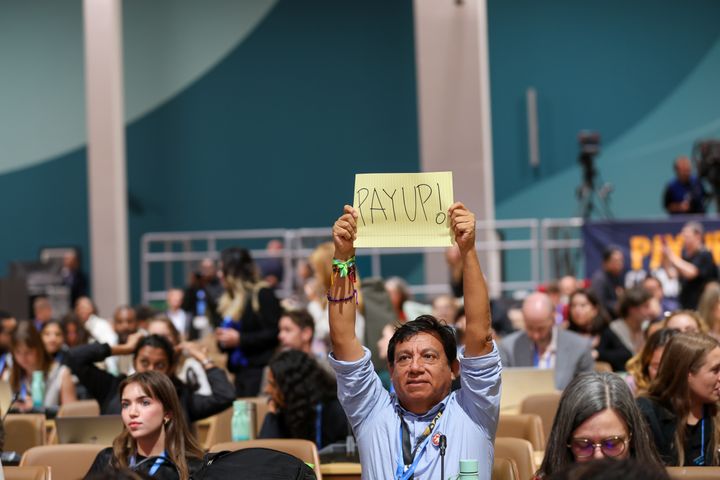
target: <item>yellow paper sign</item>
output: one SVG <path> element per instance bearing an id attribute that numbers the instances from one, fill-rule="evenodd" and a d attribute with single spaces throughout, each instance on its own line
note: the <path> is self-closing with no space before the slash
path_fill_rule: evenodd
<path id="1" fill-rule="evenodd" d="M 453 242 L 447 210 L 453 202 L 452 172 L 429 172 L 423 173 L 389 174 L 356 174 L 353 206 L 358 210 L 356 247 L 427 247 L 450 246 Z"/>

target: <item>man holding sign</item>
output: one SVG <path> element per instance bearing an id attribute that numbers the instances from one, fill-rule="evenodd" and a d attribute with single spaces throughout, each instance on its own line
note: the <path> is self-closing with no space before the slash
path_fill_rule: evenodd
<path id="1" fill-rule="evenodd" d="M 369 350 L 361 345 L 355 334 L 355 240 L 362 241 L 357 222 L 361 222 L 359 210 L 347 205 L 333 228 L 335 258 L 333 262 L 334 282 L 328 293 L 330 328 L 333 350 L 329 360 L 337 374 L 339 399 L 351 423 L 359 445 L 363 479 L 439 479 L 444 465 L 445 477 L 457 475 L 461 458 L 478 460 L 481 479 L 490 479 L 493 460 L 493 444 L 499 414 L 501 365 L 499 355 L 490 333 L 490 316 L 487 290 L 475 248 L 475 216 L 460 203 L 455 203 L 445 211 L 451 231 L 463 258 L 465 309 L 467 322 L 465 347 L 458 352 L 453 331 L 430 315 L 423 315 L 397 329 L 388 345 L 389 370 L 396 395 L 391 395 L 383 387 L 373 368 Z M 459 372 L 462 388 L 451 393 L 451 382 Z"/>

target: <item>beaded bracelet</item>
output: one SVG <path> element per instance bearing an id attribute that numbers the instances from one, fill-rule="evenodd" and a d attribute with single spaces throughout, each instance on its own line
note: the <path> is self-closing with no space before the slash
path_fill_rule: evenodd
<path id="1" fill-rule="evenodd" d="M 333 259 L 332 266 L 331 287 L 332 287 L 334 283 L 334 279 L 335 275 L 339 273 L 341 278 L 349 277 L 352 283 L 355 284 L 356 282 L 356 269 L 355 256 L 351 256 L 348 260 L 344 261 L 336 259 Z"/>
<path id="2" fill-rule="evenodd" d="M 353 299 L 354 297 L 356 306 L 358 304 L 357 293 L 357 289 L 353 288 L 353 292 L 349 296 L 342 298 L 340 298 L 332 297 L 329 290 L 326 295 L 327 300 L 331 303 L 343 303 Z"/>

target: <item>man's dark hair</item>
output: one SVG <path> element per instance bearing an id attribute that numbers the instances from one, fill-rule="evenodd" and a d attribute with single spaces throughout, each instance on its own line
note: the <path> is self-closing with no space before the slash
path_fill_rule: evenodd
<path id="1" fill-rule="evenodd" d="M 639 307 L 651 298 L 651 294 L 646 290 L 638 286 L 626 290 L 619 301 L 619 313 L 621 318 L 625 318 L 631 308 Z"/>
<path id="2" fill-rule="evenodd" d="M 291 321 L 301 329 L 310 328 L 314 335 L 315 329 L 315 323 L 313 318 L 306 309 L 300 309 L 296 310 L 285 311 L 282 316 L 287 316 Z"/>
<path id="3" fill-rule="evenodd" d="M 394 365 L 394 355 L 397 344 L 406 341 L 415 336 L 421 333 L 428 333 L 439 338 L 443 346 L 450 367 L 456 359 L 457 353 L 457 345 L 454 330 L 444 323 L 438 320 L 433 315 L 421 315 L 414 320 L 406 322 L 397 329 L 390 340 L 388 346 L 388 354 L 387 358 L 390 365 Z"/>
<path id="4" fill-rule="evenodd" d="M 623 253 L 623 251 L 619 246 L 615 245 L 609 245 L 603 250 L 602 255 L 602 261 L 603 263 L 607 262 L 614 253 L 617 252 Z"/>

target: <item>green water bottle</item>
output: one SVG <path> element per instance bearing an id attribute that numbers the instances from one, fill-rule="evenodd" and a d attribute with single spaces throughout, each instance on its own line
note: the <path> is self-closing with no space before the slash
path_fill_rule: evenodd
<path id="1" fill-rule="evenodd" d="M 459 480 L 479 480 L 478 460 L 460 459 L 460 465 L 459 474 L 457 478 Z"/>
<path id="2" fill-rule="evenodd" d="M 34 371 L 32 376 L 31 389 L 31 394 L 33 402 L 33 408 L 38 409 L 42 408 L 44 404 L 45 391 L 45 387 L 44 372 L 40 371 Z"/>
<path id="3" fill-rule="evenodd" d="M 251 424 L 248 405 L 248 402 L 241 400 L 235 400 L 233 403 L 233 414 L 231 422 L 231 429 L 232 441 L 243 441 L 251 439 L 250 432 L 250 428 Z"/>

